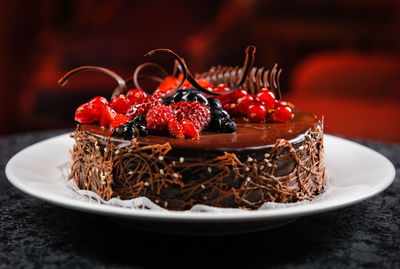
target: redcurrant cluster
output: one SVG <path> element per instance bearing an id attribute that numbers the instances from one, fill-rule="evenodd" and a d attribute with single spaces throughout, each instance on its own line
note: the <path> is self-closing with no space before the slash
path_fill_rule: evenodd
<path id="1" fill-rule="evenodd" d="M 248 118 L 252 122 L 287 122 L 294 117 L 293 111 L 294 105 L 288 102 L 276 99 L 275 93 L 273 91 L 266 89 L 261 90 L 254 96 L 250 94 L 243 88 L 240 88 L 231 93 L 217 96 L 223 107 L 232 117 L 239 117 L 243 116 Z M 231 89 L 225 85 L 220 84 L 211 91 L 221 93 L 230 91 Z"/>

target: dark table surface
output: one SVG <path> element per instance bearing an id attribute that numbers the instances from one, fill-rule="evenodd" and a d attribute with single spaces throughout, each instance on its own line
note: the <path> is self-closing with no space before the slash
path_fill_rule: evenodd
<path id="1" fill-rule="evenodd" d="M 7 161 L 16 153 L 27 146 L 36 142 L 63 132 L 53 131 L 0 137 L 0 160 L 1 164 L 0 187 L 0 268 L 264 268 L 268 267 L 279 268 L 400 268 L 400 182 L 399 178 L 400 160 L 400 145 L 395 145 L 369 141 L 357 141 L 385 155 L 396 167 L 396 177 L 392 185 L 381 194 L 352 206 L 326 213 L 301 218 L 287 225 L 267 231 L 240 235 L 203 237 L 165 235 L 155 234 L 127 228 L 114 223 L 105 217 L 61 208 L 30 197 L 15 188 L 7 181 L 4 170 Z"/>

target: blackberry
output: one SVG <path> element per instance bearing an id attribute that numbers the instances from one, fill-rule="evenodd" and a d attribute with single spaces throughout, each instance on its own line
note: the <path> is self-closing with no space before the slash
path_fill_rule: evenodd
<path id="1" fill-rule="evenodd" d="M 208 100 L 208 105 L 212 110 L 215 109 L 221 109 L 222 107 L 222 105 L 218 99 L 214 97 L 210 97 L 206 100 Z"/>
<path id="2" fill-rule="evenodd" d="M 145 123 L 146 122 L 145 115 L 141 114 L 142 115 L 138 115 L 133 118 L 133 120 L 129 121 L 131 125 L 136 122 L 143 123 Z"/>
<path id="3" fill-rule="evenodd" d="M 162 100 L 162 104 L 166 105 L 167 106 L 168 106 L 175 101 L 173 99 L 172 97 L 163 97 L 161 98 Z"/>
<path id="4" fill-rule="evenodd" d="M 135 131 L 136 134 L 138 134 L 137 136 L 143 137 L 148 136 L 149 133 L 147 127 L 145 125 L 138 123 L 134 123 L 133 127 Z"/>
<path id="5" fill-rule="evenodd" d="M 218 119 L 230 119 L 229 113 L 227 112 L 223 109 L 215 109 L 211 110 L 211 118 Z"/>
<path id="6" fill-rule="evenodd" d="M 236 124 L 231 120 L 225 120 L 227 121 L 223 121 L 221 125 L 221 132 L 224 133 L 232 133 L 236 132 L 237 128 Z"/>
<path id="7" fill-rule="evenodd" d="M 134 131 L 132 125 L 124 124 L 125 125 L 118 126 L 114 131 L 112 134 L 112 136 L 115 136 L 123 138 L 124 140 L 128 140 L 132 139 L 133 136 L 134 138 Z"/>

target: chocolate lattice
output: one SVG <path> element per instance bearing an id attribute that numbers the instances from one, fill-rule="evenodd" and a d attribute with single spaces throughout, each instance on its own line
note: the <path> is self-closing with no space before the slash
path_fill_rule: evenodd
<path id="1" fill-rule="evenodd" d="M 312 199 L 324 191 L 325 187 L 325 169 L 323 161 L 323 136 L 322 125 L 308 131 L 300 142 L 292 143 L 280 138 L 261 158 L 251 155 L 238 155 L 226 152 L 220 156 L 205 158 L 186 158 L 171 155 L 171 144 L 142 145 L 135 139 L 131 140 L 131 145 L 120 148 L 108 138 L 105 143 L 88 131 L 82 130 L 78 127 L 74 135 L 76 142 L 72 152 L 73 162 L 70 178 L 75 180 L 79 188 L 96 192 L 103 199 L 108 200 L 114 197 L 129 199 L 145 196 L 154 202 L 168 209 L 181 210 L 189 209 L 196 204 L 204 204 L 219 207 L 257 209 L 266 202 L 280 202 L 285 203 Z"/>

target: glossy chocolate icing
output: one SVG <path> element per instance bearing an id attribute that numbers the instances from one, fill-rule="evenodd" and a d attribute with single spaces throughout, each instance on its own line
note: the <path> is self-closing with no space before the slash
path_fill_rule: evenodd
<path id="1" fill-rule="evenodd" d="M 294 111 L 295 117 L 287 123 L 251 123 L 243 119 L 235 119 L 237 126 L 237 132 L 232 134 L 224 134 L 212 132 L 202 132 L 199 140 L 191 140 L 189 139 L 181 140 L 168 136 L 156 136 L 152 135 L 145 137 L 138 138 L 138 143 L 149 144 L 161 144 L 168 143 L 172 146 L 171 153 L 180 153 L 184 156 L 189 156 L 195 154 L 220 154 L 224 152 L 243 153 L 253 153 L 256 151 L 264 151 L 274 145 L 277 139 L 284 139 L 294 143 L 301 140 L 307 130 L 315 127 L 319 124 L 319 120 L 313 114 L 296 109 Z M 110 136 L 110 131 L 101 128 L 97 125 L 82 125 L 83 129 L 97 135 L 106 137 Z M 112 141 L 118 144 L 126 145 L 127 142 L 119 138 L 113 138 Z"/>

